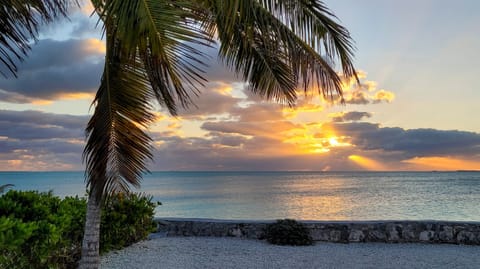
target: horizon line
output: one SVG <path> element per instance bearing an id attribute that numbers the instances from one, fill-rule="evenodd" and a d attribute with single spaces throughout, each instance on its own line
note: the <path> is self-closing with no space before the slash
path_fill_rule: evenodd
<path id="1" fill-rule="evenodd" d="M 163 172 L 220 172 L 218 173 L 227 172 L 238 172 L 236 173 L 244 172 L 242 173 L 264 172 L 268 173 L 269 172 L 292 172 L 299 173 L 297 172 L 326 173 L 343 173 L 366 172 L 371 172 L 386 173 L 393 172 L 391 173 L 412 172 L 416 173 L 421 172 L 433 173 L 450 172 L 480 172 L 480 169 L 460 169 L 456 170 L 333 170 L 329 171 L 315 170 L 162 170 L 148 171 L 144 171 L 144 174 Z M 0 173 L 24 172 L 28 173 L 35 172 L 43 172 L 47 173 L 62 172 L 81 172 L 85 173 L 85 170 L 0 170 Z"/>

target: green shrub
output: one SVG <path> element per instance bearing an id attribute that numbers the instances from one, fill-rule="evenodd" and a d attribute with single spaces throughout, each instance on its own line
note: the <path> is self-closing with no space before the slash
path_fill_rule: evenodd
<path id="1" fill-rule="evenodd" d="M 296 246 L 305 245 L 313 245 L 313 240 L 308 229 L 305 225 L 294 220 L 290 219 L 285 219 L 283 220 L 278 220 L 274 223 L 267 225 L 264 231 L 264 236 L 267 241 L 272 244 L 283 245 L 292 245 Z"/>
<path id="2" fill-rule="evenodd" d="M 113 249 L 119 249 L 130 245 L 144 239 L 152 232 L 156 230 L 156 225 L 153 219 L 155 209 L 159 202 L 156 203 L 152 202 L 152 196 L 131 193 L 129 194 L 118 194 L 110 197 L 106 201 L 103 209 L 101 225 L 101 233 L 100 250 L 102 253 Z"/>
<path id="3" fill-rule="evenodd" d="M 86 204 L 84 199 L 74 198 L 67 198 L 62 200 L 51 193 L 39 193 L 35 191 L 10 191 L 0 197 L 0 268 L 73 268 L 79 257 L 81 246 L 80 244 L 84 229 L 78 229 L 77 222 L 84 222 Z"/>
<path id="4" fill-rule="evenodd" d="M 44 193 L 39 193 L 35 191 L 15 191 L 11 190 L 0 196 L 0 268 L 75 268 L 80 257 L 86 208 L 86 199 L 77 197 L 67 197 L 63 199 L 53 196 L 52 192 Z M 146 238 L 155 227 L 153 220 L 154 210 L 157 204 L 152 202 L 152 197 L 143 195 L 132 194 L 122 195 L 111 196 L 103 206 L 100 245 L 101 252 L 124 247 Z"/>

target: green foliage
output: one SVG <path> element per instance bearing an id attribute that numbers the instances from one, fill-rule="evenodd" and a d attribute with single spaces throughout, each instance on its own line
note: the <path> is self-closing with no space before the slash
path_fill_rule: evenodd
<path id="1" fill-rule="evenodd" d="M 264 231 L 264 234 L 267 241 L 272 244 L 283 245 L 292 245 L 296 246 L 305 245 L 313 245 L 313 240 L 307 227 L 303 224 L 291 219 L 285 219 L 283 220 L 278 220 L 274 223 L 267 225 Z"/>
<path id="2" fill-rule="evenodd" d="M 70 197 L 62 200 L 51 193 L 39 193 L 35 191 L 9 191 L 0 197 L 0 268 L 70 268 L 74 266 L 80 255 L 82 230 L 78 224 L 84 222 L 86 204 L 84 199 Z"/>
<path id="3" fill-rule="evenodd" d="M 155 207 L 161 204 L 152 202 L 152 197 L 148 196 L 130 193 L 128 194 L 117 194 L 108 198 L 104 205 L 103 209 L 101 225 L 100 249 L 101 253 L 114 249 L 119 249 L 130 245 L 144 239 L 157 228 L 153 218 Z"/>
<path id="4" fill-rule="evenodd" d="M 63 199 L 53 196 L 52 192 L 44 193 L 39 193 L 35 191 L 15 191 L 11 190 L 0 197 L 0 268 L 75 268 L 81 253 L 81 245 L 85 220 L 86 202 L 85 198 L 67 197 Z M 111 196 L 104 206 L 102 220 L 102 236 L 100 244 L 102 252 L 127 246 L 145 238 L 155 227 L 152 220 L 156 204 L 151 201 L 152 197 L 141 195 L 129 194 Z"/>

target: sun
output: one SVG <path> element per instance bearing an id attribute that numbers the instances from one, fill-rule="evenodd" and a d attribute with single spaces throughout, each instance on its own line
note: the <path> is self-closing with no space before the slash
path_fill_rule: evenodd
<path id="1" fill-rule="evenodd" d="M 340 144 L 336 138 L 337 137 L 330 137 L 328 140 L 330 145 L 334 147 L 337 146 L 341 145 Z"/>

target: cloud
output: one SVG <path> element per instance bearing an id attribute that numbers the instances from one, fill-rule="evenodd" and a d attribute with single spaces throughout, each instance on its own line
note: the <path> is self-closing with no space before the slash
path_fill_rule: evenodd
<path id="1" fill-rule="evenodd" d="M 22 111 L 0 110 L 0 169 L 5 170 L 78 170 L 82 167 L 81 157 L 84 144 L 84 129 L 89 116 L 79 116 L 65 115 L 35 111 Z"/>
<path id="2" fill-rule="evenodd" d="M 359 121 L 365 118 L 369 118 L 373 115 L 371 113 L 365 112 L 352 111 L 348 112 L 344 112 L 331 114 L 329 115 L 332 119 L 333 122 L 340 122 L 355 121 Z"/>
<path id="3" fill-rule="evenodd" d="M 435 157 L 417 157 L 410 159 L 402 161 L 404 163 L 409 164 L 414 166 L 412 167 L 419 167 L 423 170 L 480 170 L 480 160 L 475 161 L 475 160 L 457 158 L 445 157 L 439 157 L 433 156 Z"/>
<path id="4" fill-rule="evenodd" d="M 416 157 L 435 156 L 475 156 L 480 150 L 480 134 L 478 133 L 454 130 L 416 129 L 407 130 L 400 128 L 382 127 L 378 124 L 362 122 L 354 122 L 350 123 L 330 123 L 329 127 L 342 134 L 348 135 L 351 143 L 361 150 L 379 150 L 391 152 L 401 152 L 404 159 Z"/>
<path id="5" fill-rule="evenodd" d="M 392 102 L 395 97 L 395 96 L 392 92 L 384 91 L 386 90 L 381 90 L 377 92 L 376 92 L 374 96 L 373 97 L 373 103 L 379 103 L 383 101 L 388 103 Z"/>
<path id="6" fill-rule="evenodd" d="M 367 122 L 372 116 L 370 112 L 352 111 L 330 114 L 328 118 L 321 114 L 332 107 L 316 100 L 300 97 L 296 110 L 277 104 L 257 100 L 249 94 L 239 92 L 240 87 L 224 82 L 212 82 L 197 101 L 197 109 L 181 110 L 178 119 L 167 118 L 164 113 L 157 112 L 158 126 L 151 131 L 155 149 L 151 170 L 351 170 L 377 169 L 386 170 L 431 169 L 439 170 L 441 166 L 451 160 L 452 167 L 480 167 L 480 134 L 466 131 L 425 129 L 405 129 L 398 127 L 383 127 L 377 123 Z M 81 155 L 84 144 L 84 129 L 89 116 L 62 115 L 37 111 L 20 111 L 0 110 L 0 168 L 6 170 L 12 167 L 38 170 L 53 169 L 81 169 Z M 377 93 L 377 99 L 386 100 L 390 98 L 376 89 L 375 83 L 362 91 L 372 104 Z M 14 92 L 0 92 L 6 96 L 17 97 Z M 439 163 L 435 167 L 430 163 Z"/>
<path id="7" fill-rule="evenodd" d="M 228 113 L 230 117 L 205 121 L 200 127 L 208 133 L 201 137 L 163 137 L 162 142 L 157 148 L 156 157 L 157 161 L 153 164 L 153 169 L 210 170 L 379 170 L 426 169 L 418 161 L 414 166 L 410 160 L 417 158 L 436 160 L 431 156 L 443 156 L 452 160 L 453 155 L 458 160 L 472 159 L 469 167 L 480 165 L 480 133 L 451 130 L 419 129 L 406 130 L 402 128 L 382 127 L 378 124 L 357 121 L 371 117 L 370 113 L 353 111 L 334 114 L 330 122 L 306 122 L 293 123 L 281 106 L 269 103 L 252 102 L 247 105 L 233 105 Z M 453 163 L 459 165 L 461 162 Z"/>
<path id="8" fill-rule="evenodd" d="M 395 97 L 395 93 L 382 89 L 377 89 L 377 83 L 366 79 L 367 73 L 360 71 L 359 76 L 361 80 L 360 86 L 354 79 L 344 79 L 342 88 L 344 92 L 344 100 L 346 104 L 363 105 L 372 104 L 376 104 L 380 103 L 385 102 L 389 103 L 393 101 Z"/>
<path id="9" fill-rule="evenodd" d="M 9 124 L 25 124 L 37 126 L 55 126 L 67 129 L 84 129 L 89 118 L 88 116 L 77 116 L 65 114 L 46 113 L 46 112 L 30 110 L 24 111 L 0 110 L 0 121 Z"/>
<path id="10" fill-rule="evenodd" d="M 192 100 L 195 104 L 186 109 L 180 108 L 178 114 L 182 119 L 193 120 L 203 120 L 209 117 L 216 115 L 220 115 L 231 111 L 233 107 L 237 105 L 237 104 L 241 99 L 232 96 L 230 93 L 232 86 L 228 84 L 221 82 L 210 82 L 208 88 L 204 89 L 198 97 L 193 96 Z"/>
<path id="11" fill-rule="evenodd" d="M 365 105 L 370 103 L 369 97 L 368 94 L 362 91 L 357 90 L 352 92 L 346 97 L 344 98 L 346 104 L 350 104 Z"/>
<path id="12" fill-rule="evenodd" d="M 8 78 L 0 78 L 0 89 L 4 92 L 12 93 L 8 96 L 4 95 L 5 99 L 1 99 L 1 101 L 18 103 L 32 100 L 50 100 L 80 93 L 93 94 L 98 87 L 103 68 L 103 60 L 104 50 L 103 43 L 96 39 L 71 39 L 63 41 L 59 41 L 49 39 L 41 40 L 37 45 L 33 47 L 28 59 L 19 65 L 18 79 Z"/>
<path id="13" fill-rule="evenodd" d="M 311 121 L 325 108 L 314 99 L 299 99 L 299 104 L 296 110 L 272 103 L 265 102 L 249 93 L 245 93 L 245 97 L 232 99 L 220 95 L 218 90 L 211 95 L 213 102 L 208 103 L 207 112 L 222 113 L 223 117 L 209 117 L 208 113 L 201 114 L 203 121 L 199 128 L 207 134 L 194 137 L 182 137 L 176 132 L 163 132 L 155 154 L 156 161 L 151 167 L 155 170 L 321 170 L 388 170 L 423 169 L 420 164 L 413 165 L 409 160 L 413 158 L 429 158 L 433 156 L 455 156 L 462 161 L 471 157 L 473 164 L 480 164 L 479 143 L 480 134 L 453 130 L 449 131 L 429 129 L 419 129 L 407 130 L 402 128 L 382 127 L 379 123 L 359 122 L 371 118 L 372 114 L 368 112 L 353 111 L 330 114 L 330 121 Z M 391 96 L 382 90 L 376 90 L 376 83 L 370 82 L 362 91 L 368 103 L 373 103 L 377 100 L 391 100 Z M 309 121 L 299 120 L 306 115 Z M 210 108 L 214 104 L 221 109 Z"/>
<path id="14" fill-rule="evenodd" d="M 36 98 L 31 98 L 18 93 L 5 91 L 0 89 L 0 101 L 1 101 L 9 103 L 23 104 L 28 103 L 33 103 L 38 100 L 34 99 Z"/>

